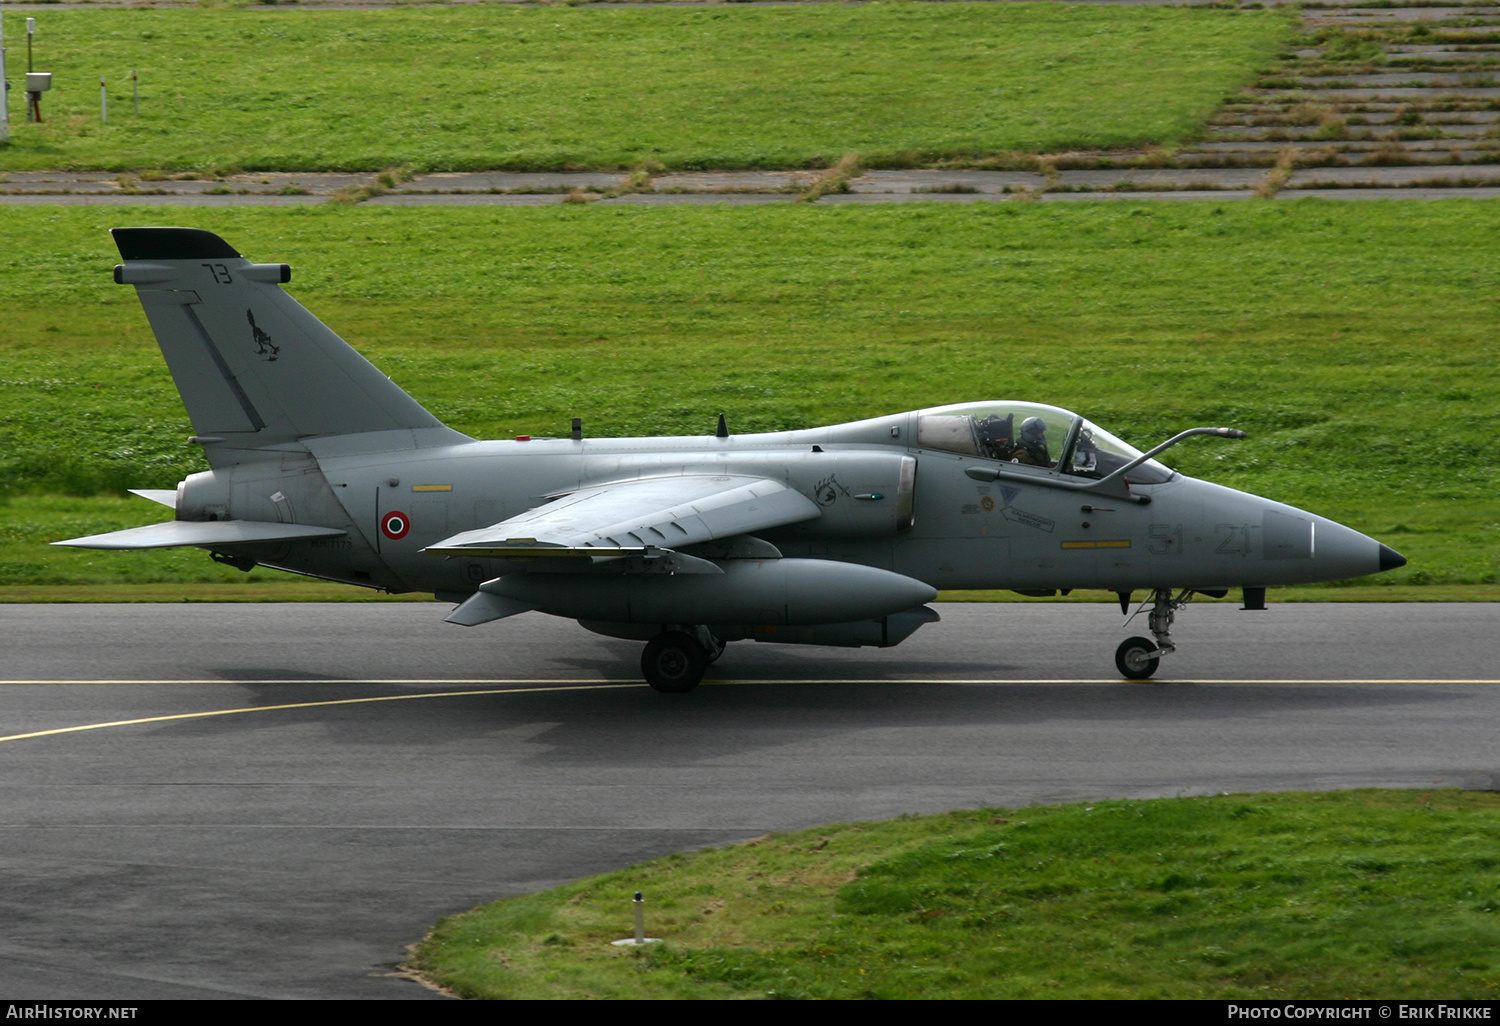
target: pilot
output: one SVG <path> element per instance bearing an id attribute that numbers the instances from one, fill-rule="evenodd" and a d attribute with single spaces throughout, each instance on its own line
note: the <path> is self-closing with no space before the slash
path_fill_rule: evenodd
<path id="1" fill-rule="evenodd" d="M 1011 454 L 1012 462 L 1051 468 L 1053 464 L 1050 459 L 1046 437 L 1046 423 L 1041 417 L 1032 416 L 1023 421 L 1019 434 L 1018 443 Z"/>

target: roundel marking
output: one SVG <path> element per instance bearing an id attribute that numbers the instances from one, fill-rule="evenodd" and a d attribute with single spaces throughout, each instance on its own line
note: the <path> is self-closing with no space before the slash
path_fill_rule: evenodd
<path id="1" fill-rule="evenodd" d="M 406 514 L 398 511 L 392 511 L 383 515 L 380 526 L 383 534 L 393 540 L 398 540 L 406 536 L 410 528 L 410 521 Z"/>

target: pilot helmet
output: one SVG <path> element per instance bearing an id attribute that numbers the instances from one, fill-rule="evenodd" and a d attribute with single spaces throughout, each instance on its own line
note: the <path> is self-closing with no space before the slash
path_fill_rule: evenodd
<path id="1" fill-rule="evenodd" d="M 1032 416 L 1023 421 L 1020 432 L 1020 436 L 1023 441 L 1034 443 L 1044 441 L 1047 423 L 1040 417 Z"/>

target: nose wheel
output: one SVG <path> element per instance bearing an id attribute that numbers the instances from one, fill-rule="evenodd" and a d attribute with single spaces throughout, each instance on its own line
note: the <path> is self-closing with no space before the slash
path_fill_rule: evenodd
<path id="1" fill-rule="evenodd" d="M 1148 679 L 1155 673 L 1159 665 L 1160 657 L 1154 654 L 1160 649 L 1151 639 L 1137 636 L 1125 640 L 1117 649 L 1115 656 L 1116 667 L 1125 679 Z"/>
<path id="2" fill-rule="evenodd" d="M 1193 595 L 1193 589 L 1183 589 L 1175 599 L 1170 589 L 1162 588 L 1153 590 L 1153 606 L 1148 621 L 1152 638 L 1132 637 L 1121 643 L 1116 652 L 1115 659 L 1117 668 L 1124 678 L 1135 680 L 1151 678 L 1157 670 L 1161 657 L 1176 650 L 1169 632 L 1177 610 L 1186 606 Z"/>

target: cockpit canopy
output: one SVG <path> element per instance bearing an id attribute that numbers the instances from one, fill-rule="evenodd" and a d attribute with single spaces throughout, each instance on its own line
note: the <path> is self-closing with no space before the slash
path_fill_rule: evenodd
<path id="1" fill-rule="evenodd" d="M 1102 478 L 1140 456 L 1141 452 L 1085 419 L 1067 410 L 1035 403 L 997 401 L 960 404 L 929 409 L 918 413 L 917 440 L 921 447 L 986 459 L 1033 466 L 1083 477 Z M 1153 459 L 1133 468 L 1125 477 L 1133 484 L 1154 484 L 1169 481 L 1174 472 Z"/>

